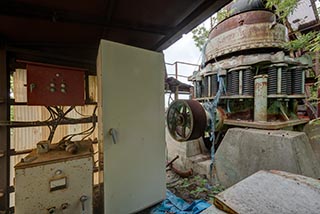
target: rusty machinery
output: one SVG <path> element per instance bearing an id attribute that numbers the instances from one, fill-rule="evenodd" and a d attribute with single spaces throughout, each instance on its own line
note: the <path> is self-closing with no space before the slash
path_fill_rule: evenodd
<path id="1" fill-rule="evenodd" d="M 307 57 L 293 58 L 288 55 L 283 47 L 283 43 L 287 41 L 287 28 L 279 22 L 273 12 L 265 9 L 262 2 L 255 0 L 248 4 L 241 4 L 242 0 L 228 6 L 234 9 L 230 17 L 217 24 L 211 31 L 207 42 L 203 49 L 203 62 L 202 69 L 196 72 L 188 79 L 194 83 L 194 100 L 178 100 L 172 103 L 168 110 L 167 121 L 169 131 L 173 138 L 179 141 L 184 141 L 196 139 L 202 136 L 213 141 L 214 133 L 229 127 L 244 127 L 264 129 L 279 129 L 297 126 L 306 123 L 307 119 L 300 118 L 297 110 L 298 104 L 302 103 L 305 97 L 304 87 L 305 83 L 305 72 L 310 66 L 310 61 Z"/>

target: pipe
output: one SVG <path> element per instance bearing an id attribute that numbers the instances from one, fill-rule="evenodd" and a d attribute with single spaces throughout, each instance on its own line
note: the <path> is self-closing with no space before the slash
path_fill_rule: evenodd
<path id="1" fill-rule="evenodd" d="M 255 82 L 254 86 L 255 90 L 254 105 L 254 121 L 262 121 L 266 122 L 267 120 L 267 89 L 268 75 L 259 75 L 254 77 Z"/>
<path id="2" fill-rule="evenodd" d="M 193 176 L 193 171 L 194 170 L 190 169 L 187 171 L 182 171 L 174 167 L 172 163 L 171 167 L 172 171 L 179 175 L 179 176 L 183 178 L 187 178 L 191 176 L 192 174 Z"/>
<path id="3" fill-rule="evenodd" d="M 174 161 L 176 161 L 179 157 L 179 155 L 177 155 L 177 156 L 166 164 L 166 167 L 168 167 L 172 165 Z"/>

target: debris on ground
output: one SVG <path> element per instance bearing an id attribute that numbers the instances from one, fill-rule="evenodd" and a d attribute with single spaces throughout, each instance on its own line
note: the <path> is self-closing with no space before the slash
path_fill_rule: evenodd
<path id="1" fill-rule="evenodd" d="M 204 200 L 196 200 L 194 201 L 190 204 L 186 202 L 182 199 L 178 197 L 174 194 L 168 190 L 167 190 L 166 194 L 166 198 L 161 204 L 154 208 L 151 212 L 153 214 L 198 214 L 205 210 L 206 209 L 212 205 Z"/>
<path id="2" fill-rule="evenodd" d="M 220 185 L 211 185 L 209 181 L 206 177 L 205 175 L 194 175 L 187 178 L 182 178 L 177 175 L 173 172 L 168 170 L 167 175 L 167 187 L 172 193 L 186 201 L 188 203 L 192 203 L 193 201 L 201 199 L 207 201 L 207 202 L 212 204 L 214 196 L 224 190 L 224 188 Z"/>

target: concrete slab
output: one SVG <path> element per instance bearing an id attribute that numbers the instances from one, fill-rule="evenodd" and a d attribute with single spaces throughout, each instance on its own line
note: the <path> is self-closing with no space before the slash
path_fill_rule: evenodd
<path id="1" fill-rule="evenodd" d="M 228 187 L 238 182 L 260 170 L 280 170 L 305 175 L 311 177 L 318 178 L 320 166 L 310 145 L 309 140 L 304 132 L 299 132 L 279 130 L 261 130 L 253 129 L 234 128 L 229 129 L 216 153 L 215 166 L 216 172 L 215 176 L 218 182 L 224 186 Z"/>
<path id="2" fill-rule="evenodd" d="M 320 214 L 320 181 L 316 179 L 290 173 L 271 170 L 273 171 L 260 171 L 238 183 L 217 195 L 214 202 L 216 206 L 228 213 L 265 214 L 272 214 L 276 213 L 287 214 L 300 214 L 304 213 L 313 214 Z"/>
<path id="3" fill-rule="evenodd" d="M 201 212 L 201 214 L 227 214 L 227 212 L 225 212 L 221 210 L 220 210 L 213 205 L 212 206 Z"/>

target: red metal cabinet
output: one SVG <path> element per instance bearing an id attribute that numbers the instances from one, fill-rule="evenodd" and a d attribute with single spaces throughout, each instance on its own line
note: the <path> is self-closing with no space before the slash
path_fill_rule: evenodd
<path id="1" fill-rule="evenodd" d="M 30 105 L 58 106 L 64 106 L 85 105 L 85 83 L 84 79 L 85 75 L 84 70 L 79 69 L 75 68 L 51 65 L 36 63 L 27 63 L 27 104 Z"/>

